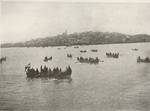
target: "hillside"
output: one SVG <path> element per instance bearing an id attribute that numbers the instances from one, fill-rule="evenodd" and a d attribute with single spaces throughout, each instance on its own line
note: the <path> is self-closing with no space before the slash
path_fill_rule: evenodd
<path id="1" fill-rule="evenodd" d="M 96 32 L 88 31 L 90 32 L 75 33 L 71 34 L 67 34 L 63 33 L 63 34 L 51 37 L 41 38 L 28 41 L 24 42 L 13 43 L 9 43 L 1 44 L 2 49 L 3 48 L 14 47 L 39 47 L 56 46 L 62 46 L 79 45 L 89 45 L 102 44 L 106 44 L 123 43 L 128 43 L 145 42 L 150 42 L 150 35 L 144 34 L 130 35 L 118 33 L 114 32 L 115 33 L 101 32 Z"/>

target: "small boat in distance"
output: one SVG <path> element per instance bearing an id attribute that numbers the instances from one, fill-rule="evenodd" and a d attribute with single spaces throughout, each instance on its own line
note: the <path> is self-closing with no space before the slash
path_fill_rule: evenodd
<path id="1" fill-rule="evenodd" d="M 97 64 L 101 61 L 97 58 L 99 57 L 94 58 L 88 57 L 90 58 L 77 57 L 77 60 L 81 63 L 86 63 L 93 64 Z"/>
<path id="2" fill-rule="evenodd" d="M 80 50 L 81 53 L 86 53 L 88 51 L 84 50 Z"/>
<path id="3" fill-rule="evenodd" d="M 44 62 L 46 62 L 50 60 L 52 60 L 52 56 L 48 58 L 47 55 L 44 59 Z"/>
<path id="4" fill-rule="evenodd" d="M 80 48 L 78 46 L 74 46 L 74 48 Z"/>
<path id="5" fill-rule="evenodd" d="M 142 59 L 139 55 L 137 58 L 137 62 L 140 63 L 141 62 L 146 63 L 150 63 L 150 58 L 148 57 Z"/>
<path id="6" fill-rule="evenodd" d="M 131 50 L 135 51 L 138 51 L 140 49 L 135 48 Z"/>
<path id="7" fill-rule="evenodd" d="M 3 63 L 1 62 L 6 61 L 6 56 L 1 58 L 0 59 L 0 63 Z"/>
<path id="8" fill-rule="evenodd" d="M 67 54 L 68 59 L 69 58 L 72 58 L 72 54 Z"/>
<path id="9" fill-rule="evenodd" d="M 94 52 L 98 52 L 98 50 L 97 49 L 93 49 L 90 51 Z"/>
<path id="10" fill-rule="evenodd" d="M 106 56 L 110 58 L 119 58 L 119 53 L 113 53 L 109 52 L 111 53 L 106 53 Z"/>

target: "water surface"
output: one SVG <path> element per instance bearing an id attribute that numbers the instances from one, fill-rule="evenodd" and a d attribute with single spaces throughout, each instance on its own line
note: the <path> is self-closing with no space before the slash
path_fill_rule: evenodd
<path id="1" fill-rule="evenodd" d="M 0 65 L 0 111 L 15 111 L 149 111 L 150 107 L 150 64 L 142 63 L 138 64 L 136 61 L 137 56 L 145 57 L 146 56 L 150 56 L 150 43 L 138 43 L 134 44 L 125 44 L 103 45 L 81 46 L 79 48 L 69 47 L 59 47 L 62 49 L 58 50 L 58 47 L 36 48 L 5 48 L 1 49 L 1 56 L 7 56 L 7 60 Z M 69 64 L 71 67 L 73 72 L 72 75 L 72 81 L 60 81 L 45 79 L 35 79 L 31 80 L 26 78 L 26 75 L 24 71 L 24 66 L 30 62 L 33 67 L 40 67 L 41 64 L 46 65 L 52 68 L 57 66 L 65 69 Z M 77 62 L 76 58 L 77 56 L 90 57 L 98 57 L 102 60 L 104 60 L 104 62 L 97 65 L 83 64 Z M 120 54 L 119 59 L 107 58 L 105 55 L 106 52 L 119 52 Z M 42 61 L 45 56 L 53 56 L 53 60 L 46 63 Z M 73 56 L 73 58 L 67 58 L 67 53 L 71 53 Z M 90 49 L 97 49 L 99 52 L 91 52 Z M 87 53 L 80 53 L 80 50 L 87 50 Z M 138 48 L 138 51 L 132 51 L 133 48 Z"/>

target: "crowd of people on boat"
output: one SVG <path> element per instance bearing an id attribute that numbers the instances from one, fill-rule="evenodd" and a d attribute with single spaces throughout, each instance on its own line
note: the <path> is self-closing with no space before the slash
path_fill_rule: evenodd
<path id="1" fill-rule="evenodd" d="M 52 60 L 52 56 L 48 57 L 46 57 L 48 56 L 44 57 L 44 62 L 46 62 L 50 60 Z"/>
<path id="2" fill-rule="evenodd" d="M 25 71 L 28 78 L 38 78 L 45 77 L 59 79 L 66 79 L 71 77 L 72 71 L 71 67 L 70 66 L 66 67 L 66 70 L 64 71 L 62 71 L 62 69 L 57 67 L 52 69 L 46 66 L 43 67 L 41 64 L 40 69 L 40 70 L 37 68 L 35 68 L 31 67 L 31 64 L 27 64 L 29 65 L 25 66 Z"/>
<path id="3" fill-rule="evenodd" d="M 88 57 L 90 58 L 78 57 L 77 56 L 77 60 L 82 63 L 87 63 L 94 64 L 98 64 L 99 62 L 99 58 L 98 57 L 94 58 Z"/>
<path id="4" fill-rule="evenodd" d="M 112 53 L 110 52 L 105 54 L 107 55 L 105 56 L 115 58 L 119 58 L 119 53 Z"/>
<path id="5" fill-rule="evenodd" d="M 98 52 L 98 50 L 97 49 L 93 49 L 90 51 L 94 52 Z"/>
<path id="6" fill-rule="evenodd" d="M 74 48 L 80 48 L 78 46 L 74 46 Z"/>
<path id="7" fill-rule="evenodd" d="M 88 51 L 84 50 L 80 50 L 81 53 L 86 53 Z"/>
<path id="8" fill-rule="evenodd" d="M 138 50 L 137 48 L 135 48 L 131 50 L 135 51 L 139 51 Z"/>
<path id="9" fill-rule="evenodd" d="M 67 54 L 68 59 L 69 58 L 72 58 L 72 54 Z"/>
<path id="10" fill-rule="evenodd" d="M 148 57 L 142 59 L 139 55 L 137 58 L 137 62 L 139 63 L 142 62 L 149 63 L 150 62 L 150 58 Z"/>
<path id="11" fill-rule="evenodd" d="M 1 57 L 0 59 L 0 63 L 3 63 L 1 62 L 6 61 L 6 55 L 5 57 Z"/>

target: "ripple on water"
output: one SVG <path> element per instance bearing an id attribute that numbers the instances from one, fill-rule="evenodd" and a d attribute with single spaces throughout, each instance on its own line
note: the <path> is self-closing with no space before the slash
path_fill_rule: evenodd
<path id="1" fill-rule="evenodd" d="M 3 64 L 0 65 L 1 69 L 0 78 L 0 110 L 15 111 L 80 111 L 141 111 L 148 111 L 150 108 L 150 75 L 150 71 L 149 64 L 137 64 L 136 61 L 137 56 L 148 56 L 150 51 L 149 47 L 150 47 L 149 43 L 143 44 L 124 44 L 104 45 L 82 46 L 78 49 L 74 49 L 73 47 L 69 47 L 65 49 L 57 50 L 57 47 L 37 48 L 12 48 L 2 49 L 2 54 L 8 56 L 8 60 Z M 65 69 L 66 66 L 71 65 L 73 72 L 72 76 L 72 80 L 65 80 L 57 81 L 59 80 L 41 79 L 26 79 L 26 76 L 24 72 L 24 65 L 29 63 L 30 61 L 34 67 L 40 67 L 41 64 L 46 65 L 53 68 L 57 66 Z M 104 62 L 97 65 L 82 64 L 76 63 L 76 56 L 94 57 L 98 57 L 102 60 L 104 60 Z M 109 52 L 111 51 L 115 52 L 119 52 L 121 55 L 119 59 L 110 59 L 105 56 L 106 51 Z M 53 61 L 45 63 L 43 60 L 44 56 L 53 56 Z M 68 59 L 66 56 L 67 53 L 71 53 L 73 55 L 73 59 Z M 97 48 L 98 52 L 97 53 L 93 53 L 89 50 Z M 87 50 L 87 53 L 81 54 L 80 51 L 82 49 Z M 138 48 L 138 51 L 132 51 L 133 48 Z"/>

